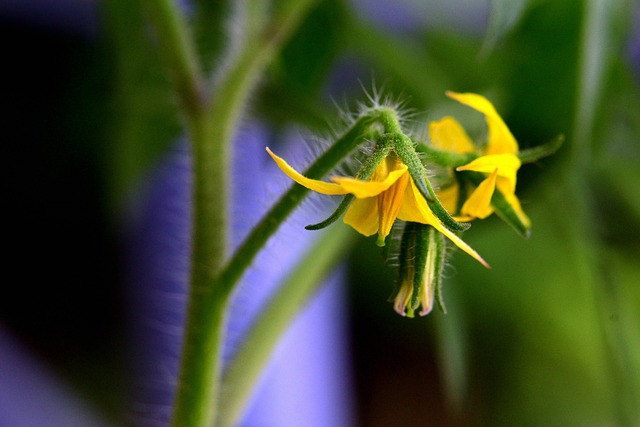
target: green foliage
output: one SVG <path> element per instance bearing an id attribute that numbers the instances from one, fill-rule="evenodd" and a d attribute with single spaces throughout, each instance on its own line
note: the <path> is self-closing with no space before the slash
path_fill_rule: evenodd
<path id="1" fill-rule="evenodd" d="M 515 27 L 522 16 L 530 0 L 490 0 L 490 8 L 486 34 L 484 42 L 483 49 L 488 50 L 493 49 L 498 42 L 502 38 Z"/>
<path id="2" fill-rule="evenodd" d="M 343 42 L 345 29 L 344 22 L 346 12 L 341 2 L 337 0 L 322 1 L 318 6 L 309 13 L 299 30 L 284 47 L 275 67 L 275 77 L 283 89 L 286 89 L 288 94 L 301 100 L 306 99 L 316 99 L 324 85 L 326 77 L 340 52 L 341 44 Z"/>

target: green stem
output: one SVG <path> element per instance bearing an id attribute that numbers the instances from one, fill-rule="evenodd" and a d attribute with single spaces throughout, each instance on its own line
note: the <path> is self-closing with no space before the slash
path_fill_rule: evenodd
<path id="1" fill-rule="evenodd" d="M 220 287 L 211 286 L 207 288 L 193 289 L 190 295 L 187 323 L 185 327 L 185 332 L 181 366 L 172 421 L 172 426 L 189 427 L 203 427 L 213 425 L 216 415 L 219 374 L 221 363 L 221 343 L 223 342 L 226 311 L 229 295 L 220 291 Z"/>
<path id="2" fill-rule="evenodd" d="M 192 148 L 194 177 L 193 186 L 193 213 L 191 281 L 181 368 L 172 422 L 172 426 L 199 427 L 211 426 L 215 423 L 220 379 L 220 365 L 226 310 L 232 287 L 221 281 L 220 273 L 227 256 L 228 207 L 229 203 L 231 144 L 247 99 L 263 70 L 295 28 L 315 0 L 296 1 L 290 0 L 284 2 L 286 13 L 277 13 L 269 23 L 251 19 L 241 45 L 225 63 L 225 67 L 220 72 L 207 103 L 200 100 L 198 69 L 195 65 L 193 44 L 187 37 L 186 25 L 171 0 L 148 3 L 163 51 L 175 79 L 175 87 L 182 101 Z M 260 2 L 252 1 L 252 7 L 258 7 Z"/>
<path id="3" fill-rule="evenodd" d="M 206 116 L 206 104 L 201 95 L 200 87 L 202 83 L 199 65 L 187 29 L 186 23 L 173 0 L 144 1 L 146 8 L 155 27 L 160 49 L 173 79 L 174 89 L 181 102 L 182 111 L 186 119 L 187 131 L 192 144 L 194 177 L 193 188 L 194 211 L 192 260 L 190 297 L 186 325 L 181 371 L 172 423 L 176 426 L 207 426 L 214 417 L 212 402 L 215 388 L 211 387 L 210 380 L 215 379 L 218 368 L 219 352 L 226 299 L 226 295 L 219 293 L 219 287 L 202 285 L 211 283 L 216 276 L 216 263 L 220 264 L 225 248 L 221 235 L 224 228 L 224 212 L 216 211 L 215 189 L 220 185 L 224 185 L 225 170 L 217 174 L 217 167 L 222 159 L 209 143 L 211 128 Z"/>
<path id="4" fill-rule="evenodd" d="M 172 0 L 142 0 L 146 10 L 155 28 L 159 47 L 172 76 L 175 91 L 180 100 L 186 117 L 197 115 L 204 109 L 204 100 L 202 88 L 203 81 L 200 66 L 191 37 L 187 30 L 187 25 L 177 6 L 176 2 Z"/>
<path id="5" fill-rule="evenodd" d="M 299 261 L 296 268 L 289 276 L 253 324 L 242 346 L 224 373 L 219 420 L 219 426 L 230 427 L 237 425 L 243 410 L 261 373 L 280 337 L 316 291 L 322 279 L 342 257 L 354 240 L 355 234 L 347 227 L 337 227 L 327 231 L 308 253 L 305 258 Z"/>
<path id="6" fill-rule="evenodd" d="M 174 406 L 172 426 L 202 427 L 211 425 L 215 417 L 215 402 L 220 366 L 220 344 L 223 338 L 224 315 L 228 296 L 216 282 L 217 276 L 225 255 L 226 217 L 225 203 L 217 198 L 219 186 L 226 185 L 226 168 L 220 166 L 224 161 L 223 153 L 214 149 L 208 142 L 208 136 L 211 132 L 208 119 L 204 116 L 192 119 L 190 136 L 192 143 L 193 172 L 193 213 L 191 281 L 180 374 Z"/>

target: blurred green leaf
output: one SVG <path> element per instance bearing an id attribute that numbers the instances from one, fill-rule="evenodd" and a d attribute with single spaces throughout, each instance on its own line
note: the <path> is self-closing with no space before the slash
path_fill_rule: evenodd
<path id="1" fill-rule="evenodd" d="M 169 78 L 149 34 L 139 2 L 131 2 L 124 0 L 109 0 L 105 5 L 105 20 L 116 70 L 114 96 L 111 101 L 113 116 L 113 121 L 109 139 L 111 167 L 109 176 L 111 180 L 112 203 L 117 207 L 143 173 L 181 132 L 177 112 L 177 100 L 173 99 Z"/>
<path id="2" fill-rule="evenodd" d="M 354 18 L 349 24 L 348 42 L 360 60 L 365 59 L 371 63 L 381 75 L 385 76 L 383 82 L 388 89 L 398 88 L 397 94 L 409 92 L 418 105 L 423 107 L 438 99 L 442 98 L 445 90 L 450 88 L 449 77 L 443 68 L 426 53 L 421 45 L 413 40 L 404 40 L 386 33 L 371 25 Z M 391 82 L 387 82 L 386 76 L 392 77 Z"/>
<path id="3" fill-rule="evenodd" d="M 531 0 L 491 0 L 490 4 L 487 28 L 482 48 L 483 54 L 488 54 L 505 35 L 517 25 Z"/>
<path id="4" fill-rule="evenodd" d="M 612 374 L 615 387 L 615 397 L 619 411 L 619 425 L 636 426 L 640 420 L 640 328 L 636 327 L 640 324 L 640 287 L 637 279 L 640 275 L 640 268 L 634 255 L 608 250 L 605 255 L 606 259 L 604 265 L 605 275 L 607 282 L 604 287 L 605 291 L 602 296 L 605 316 L 603 320 L 606 335 L 609 341 L 610 355 L 614 365 Z"/>
<path id="5" fill-rule="evenodd" d="M 599 301 L 594 296 L 591 285 L 597 278 L 588 276 L 594 271 L 584 265 L 586 257 L 575 253 L 588 254 L 589 239 L 576 240 L 574 232 L 566 227 L 572 201 L 553 177 L 549 177 L 534 197 L 525 195 L 532 205 L 527 207 L 534 226 L 534 232 L 529 240 L 523 241 L 498 221 L 486 221 L 481 227 L 477 223 L 465 236 L 465 240 L 483 255 L 492 266 L 492 270 L 477 269 L 464 257 L 456 257 L 457 273 L 451 286 L 460 286 L 468 315 L 471 361 L 471 390 L 486 394 L 484 398 L 478 395 L 486 412 L 485 424 L 495 426 L 521 425 L 526 426 L 551 425 L 576 426 L 606 423 L 614 414 L 614 388 L 611 381 L 606 347 L 600 321 Z"/>
<path id="6" fill-rule="evenodd" d="M 294 93 L 299 96 L 315 97 L 322 88 L 327 75 L 335 60 L 344 48 L 344 35 L 345 11 L 341 1 L 337 0 L 328 0 L 319 3 L 309 14 L 296 33 L 283 49 L 280 58 L 276 63 L 276 75 L 289 94 Z"/>
<path id="7" fill-rule="evenodd" d="M 502 56 L 506 64 L 505 77 L 501 83 L 505 94 L 509 97 L 509 108 L 508 115 L 502 115 L 517 138 L 521 149 L 537 145 L 554 137 L 559 134 L 569 134 L 572 128 L 573 113 L 575 102 L 577 69 L 581 20 L 581 2 L 573 0 L 545 2 L 531 7 L 509 39 L 504 42 L 493 56 Z"/>
<path id="8" fill-rule="evenodd" d="M 583 168 L 589 160 L 592 149 L 592 133 L 595 125 L 596 113 L 600 104 L 604 84 L 611 68 L 616 53 L 621 53 L 620 33 L 622 20 L 628 15 L 628 3 L 624 1 L 590 0 L 586 2 L 582 32 L 582 42 L 580 56 L 578 93 L 575 123 L 572 157 L 576 162 L 583 162 Z"/>
<path id="9" fill-rule="evenodd" d="M 447 314 L 435 314 L 436 320 L 435 329 L 440 367 L 443 377 L 445 394 L 448 402 L 456 413 L 460 413 L 468 402 L 469 374 L 469 343 L 467 319 L 463 304 L 460 299 L 460 293 L 457 287 L 448 285 L 446 279 L 444 292 L 447 296 Z"/>
<path id="10" fill-rule="evenodd" d="M 428 31 L 423 38 L 423 45 L 428 57 L 446 71 L 450 85 L 443 90 L 465 91 L 473 89 L 496 86 L 504 77 L 507 68 L 503 59 L 498 55 L 488 58 L 481 58 L 480 51 L 481 47 L 478 39 L 455 32 L 434 32 Z M 440 92 L 439 97 L 445 92 Z"/>
<path id="11" fill-rule="evenodd" d="M 231 2 L 218 0 L 198 0 L 195 5 L 196 10 L 194 14 L 193 30 L 198 51 L 201 62 L 206 73 L 211 71 L 224 46 L 227 28 L 230 24 L 229 21 Z"/>
<path id="12" fill-rule="evenodd" d="M 336 60 L 345 48 L 344 38 L 345 12 L 344 6 L 340 0 L 322 1 L 309 13 L 300 27 L 285 46 L 268 71 L 269 78 L 261 89 L 256 104 L 257 110 L 271 122 L 277 124 L 291 122 L 297 122 L 316 130 L 325 130 L 330 117 L 334 113 L 333 108 L 329 111 L 324 107 L 321 99 L 328 76 Z"/>

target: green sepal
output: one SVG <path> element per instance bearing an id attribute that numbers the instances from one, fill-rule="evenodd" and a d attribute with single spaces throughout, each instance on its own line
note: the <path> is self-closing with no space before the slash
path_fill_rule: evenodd
<path id="1" fill-rule="evenodd" d="M 387 134 L 383 136 L 389 138 L 392 142 L 396 153 L 407 167 L 412 178 L 418 189 L 425 199 L 431 210 L 446 227 L 453 231 L 466 231 L 470 226 L 470 224 L 456 222 L 442 205 L 435 193 L 427 177 L 426 171 L 414 148 L 413 142 L 407 137 L 401 134 Z"/>
<path id="2" fill-rule="evenodd" d="M 434 272 L 433 284 L 434 290 L 434 299 L 439 309 L 443 314 L 447 313 L 442 294 L 442 280 L 446 258 L 447 243 L 443 234 L 439 232 L 433 227 L 429 227 L 430 230 L 432 246 L 431 250 L 435 251 Z"/>
<path id="3" fill-rule="evenodd" d="M 390 297 L 392 301 L 397 295 L 400 290 L 402 283 L 402 279 L 409 274 L 409 270 L 414 267 L 407 261 L 413 260 L 413 249 L 415 246 L 415 235 L 414 228 L 416 223 L 406 221 L 402 234 L 399 253 L 399 265 L 398 269 L 399 277 L 400 278 L 395 288 Z"/>
<path id="4" fill-rule="evenodd" d="M 387 238 L 383 247 L 381 247 L 381 255 L 385 262 L 393 265 L 397 265 L 398 257 L 400 253 L 400 249 L 402 242 L 402 234 L 407 223 L 403 221 L 395 221 Z"/>
<path id="5" fill-rule="evenodd" d="M 347 209 L 353 200 L 355 196 L 351 194 L 347 194 L 336 209 L 328 218 L 323 221 L 318 223 L 305 226 L 305 230 L 319 230 L 327 227 L 333 223 L 344 214 Z"/>
<path id="6" fill-rule="evenodd" d="M 410 222 L 412 231 L 415 236 L 414 241 L 413 258 L 409 262 L 414 262 L 413 291 L 409 306 L 407 308 L 408 310 L 407 317 L 413 317 L 413 313 L 420 303 L 419 299 L 421 290 L 424 285 L 424 278 L 428 255 L 430 247 L 430 231 L 433 227 L 422 224 Z"/>
<path id="7" fill-rule="evenodd" d="M 363 165 L 356 175 L 356 178 L 362 181 L 369 181 L 377 167 L 389 154 L 391 152 L 392 146 L 386 142 L 384 134 L 377 143 L 372 153 L 365 161 Z"/>
<path id="8" fill-rule="evenodd" d="M 403 229 L 399 247 L 398 258 L 399 265 L 398 266 L 398 277 L 393 290 L 389 296 L 388 301 L 393 303 L 395 299 L 401 291 L 405 277 L 413 275 L 413 269 L 414 265 L 409 261 L 414 258 L 415 237 L 415 233 L 412 232 L 412 222 L 406 222 Z"/>
<path id="9" fill-rule="evenodd" d="M 411 277 L 412 283 L 412 293 L 411 298 L 405 309 L 405 315 L 410 318 L 414 317 L 415 310 L 420 306 L 420 295 L 424 292 L 428 294 L 433 291 L 434 301 L 442 312 L 446 313 L 441 291 L 442 279 L 446 256 L 446 241 L 443 235 L 432 226 L 413 222 L 407 222 L 402 237 L 400 251 L 399 282 L 389 300 L 393 300 L 398 294 L 401 288 L 404 278 Z M 423 288 L 427 283 L 425 275 L 430 276 L 432 290 Z"/>
<path id="10" fill-rule="evenodd" d="M 370 156 L 366 160 L 358 173 L 357 172 L 356 178 L 365 181 L 369 180 L 373 174 L 376 168 L 389 154 L 392 147 L 383 140 L 381 139 Z M 343 215 L 355 197 L 351 194 L 347 194 L 343 199 L 339 206 L 337 208 L 328 218 L 321 222 L 305 226 L 305 229 L 310 230 L 318 230 L 326 227 L 330 225 Z"/>
<path id="11" fill-rule="evenodd" d="M 553 154 L 563 145 L 565 139 L 564 135 L 559 135 L 547 143 L 538 146 L 522 150 L 518 152 L 518 157 L 523 164 L 527 163 L 531 163 Z"/>
<path id="12" fill-rule="evenodd" d="M 399 258 L 399 277 L 394 290 L 390 296 L 389 301 L 393 301 L 398 295 L 402 288 L 405 278 L 410 278 L 412 285 L 412 292 L 410 301 L 405 307 L 405 316 L 413 319 L 415 311 L 419 304 L 419 299 L 421 283 L 423 278 L 426 264 L 427 248 L 424 233 L 421 231 L 427 227 L 422 224 L 411 222 L 406 222 L 403 231 L 400 245 Z"/>
<path id="13" fill-rule="evenodd" d="M 421 275 L 418 277 L 417 269 L 414 279 L 414 288 L 411 303 L 413 309 L 417 308 L 419 303 L 418 299 L 423 287 L 425 285 L 424 274 L 431 274 L 434 297 L 435 302 L 442 313 L 446 314 L 446 309 L 442 297 L 441 287 L 446 255 L 446 242 L 443 234 L 430 225 L 417 224 L 416 251 L 415 257 L 421 264 Z M 428 258 L 433 259 L 432 264 L 429 264 Z M 431 271 L 425 271 L 427 267 Z"/>
<path id="14" fill-rule="evenodd" d="M 428 161 L 443 167 L 454 168 L 465 165 L 476 159 L 478 156 L 473 153 L 456 153 L 437 149 L 424 143 L 418 143 L 416 146 L 416 151 L 422 153 Z"/>
<path id="15" fill-rule="evenodd" d="M 503 193 L 496 187 L 492 196 L 491 203 L 497 215 L 504 221 L 511 226 L 524 238 L 529 238 L 531 233 L 530 226 L 527 225 L 513 207 L 507 200 Z M 478 186 L 486 177 L 485 175 L 479 172 L 463 171 L 462 174 L 476 186 Z"/>

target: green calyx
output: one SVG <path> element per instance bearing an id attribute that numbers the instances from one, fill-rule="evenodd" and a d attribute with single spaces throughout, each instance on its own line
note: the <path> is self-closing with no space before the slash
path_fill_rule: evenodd
<path id="1" fill-rule="evenodd" d="M 424 143 L 419 143 L 415 147 L 416 151 L 424 155 L 425 159 L 430 162 L 446 168 L 452 168 L 454 169 L 460 166 L 470 163 L 478 157 L 475 153 L 456 153 L 437 149 Z"/>
<path id="2" fill-rule="evenodd" d="M 406 166 L 407 164 L 408 170 L 418 189 L 425 199 L 431 210 L 446 227 L 453 231 L 466 231 L 471 225 L 455 221 L 442 205 L 427 177 L 426 170 L 415 149 L 412 140 L 404 135 L 395 135 L 394 142 L 394 150 Z"/>
<path id="3" fill-rule="evenodd" d="M 401 242 L 399 259 L 400 263 L 399 272 L 399 281 L 391 298 L 397 300 L 395 304 L 396 310 L 410 318 L 414 317 L 416 310 L 422 305 L 421 315 L 426 315 L 433 309 L 434 300 L 442 312 L 446 313 L 442 299 L 441 286 L 446 253 L 446 243 L 443 235 L 431 226 L 412 222 L 408 222 L 405 226 Z"/>
<path id="4" fill-rule="evenodd" d="M 427 176 L 427 172 L 412 140 L 402 132 L 397 112 L 389 107 L 369 110 L 360 120 L 368 122 L 366 128 L 369 130 L 377 125 L 381 127 L 384 132 L 378 136 L 375 147 L 372 153 L 366 160 L 356 176 L 360 180 L 366 181 L 370 179 L 380 163 L 393 151 L 406 166 L 412 179 L 431 210 L 442 223 L 446 227 L 453 231 L 463 231 L 469 228 L 469 224 L 460 223 L 454 220 L 440 202 Z M 318 230 L 329 226 L 344 214 L 354 199 L 354 195 L 346 195 L 335 211 L 326 219 L 318 223 L 305 226 L 307 230 Z M 380 246 L 384 246 L 384 238 L 376 242 Z M 469 156 L 464 156 L 465 163 Z M 462 159 L 455 159 L 458 163 Z"/>
<path id="5" fill-rule="evenodd" d="M 429 252 L 433 255 L 432 270 L 433 274 L 432 276 L 433 280 L 432 285 L 434 292 L 434 299 L 440 311 L 444 314 L 447 312 L 444 303 L 442 292 L 442 279 L 446 258 L 446 241 L 444 235 L 440 233 L 432 227 L 429 227 Z"/>

